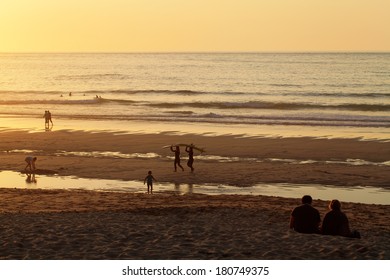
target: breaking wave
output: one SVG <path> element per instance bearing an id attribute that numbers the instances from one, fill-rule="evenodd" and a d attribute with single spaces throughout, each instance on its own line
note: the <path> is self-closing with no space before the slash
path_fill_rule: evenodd
<path id="1" fill-rule="evenodd" d="M 383 112 L 390 112 L 390 104 L 370 104 L 366 103 L 342 104 L 316 104 L 310 103 L 288 102 L 253 101 L 241 102 L 167 102 L 160 102 L 138 101 L 127 99 L 105 98 L 84 98 L 74 100 L 57 98 L 57 99 L 20 100 L 0 100 L 0 105 L 24 105 L 28 104 L 57 105 L 103 105 L 109 103 L 114 103 L 118 105 L 129 106 L 127 105 L 142 106 L 163 109 L 191 108 L 196 109 L 219 109 L 226 110 L 245 109 L 278 110 L 308 110 L 312 109 L 323 110 L 335 110 L 360 111 Z"/>

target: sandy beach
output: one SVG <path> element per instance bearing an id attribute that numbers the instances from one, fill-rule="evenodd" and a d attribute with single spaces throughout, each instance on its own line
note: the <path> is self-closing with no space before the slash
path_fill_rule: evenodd
<path id="1" fill-rule="evenodd" d="M 390 165 L 374 165 L 389 161 L 390 149 L 390 142 L 364 141 L 345 139 L 281 138 L 257 138 L 233 136 L 220 136 L 157 134 L 117 134 L 105 132 L 71 131 L 63 130 L 57 131 L 30 133 L 22 131 L 3 131 L 0 135 L 1 139 L 0 146 L 2 170 L 21 171 L 25 166 L 24 158 L 28 153 L 38 157 L 37 169 L 52 171 L 64 176 L 71 175 L 87 178 L 138 180 L 143 181 L 148 170 L 152 170 L 159 182 L 204 184 L 209 183 L 248 186 L 258 183 L 282 183 L 323 184 L 349 186 L 368 186 L 390 188 Z M 163 149 L 162 146 L 177 143 L 193 143 L 206 149 L 205 156 L 212 156 L 206 161 L 198 161 L 195 152 L 195 173 L 191 174 L 186 164 L 187 153 L 182 148 L 182 165 L 186 168 L 185 172 L 173 172 L 173 153 L 168 149 Z M 150 157 L 123 158 L 114 156 L 107 157 L 103 154 L 114 152 L 128 155 L 151 154 L 156 156 Z M 355 164 L 344 164 L 353 159 L 374 163 L 365 165 Z M 289 164 L 289 160 L 300 162 L 313 162 L 310 164 Z M 335 163 L 329 164 L 330 159 Z"/>
<path id="2" fill-rule="evenodd" d="M 293 207 L 298 204 L 300 200 L 273 197 L 253 196 L 210 196 L 204 195 L 180 196 L 169 194 L 157 194 L 153 195 L 78 191 L 8 190 L 2 189 L 0 193 L 1 209 L 1 241 L 0 259 L 7 259 L 389 259 L 390 255 L 389 206 L 344 203 L 343 207 L 350 219 L 351 226 L 360 230 L 362 239 L 352 239 L 343 237 L 300 234 L 288 230 L 289 215 Z M 313 204 L 322 214 L 326 212 L 326 202 L 317 200 Z"/>
<path id="3" fill-rule="evenodd" d="M 155 195 L 109 192 L 25 189 L 0 189 L 0 259 L 390 259 L 390 206 L 358 203 L 342 203 L 342 207 L 349 218 L 351 228 L 360 230 L 362 239 L 351 239 L 342 237 L 299 234 L 288 230 L 288 223 L 291 210 L 301 203 L 299 199 L 264 196 L 221 195 L 213 196 L 195 194 L 189 195 L 178 195 L 167 192 L 159 192 L 157 183 Z M 25 167 L 24 158 L 31 151 L 38 157 L 37 168 L 44 171 L 89 178 L 136 180 L 142 181 L 148 170 L 152 170 L 158 182 L 206 184 L 229 184 L 244 187 L 263 182 L 274 183 L 305 183 L 328 184 L 338 186 L 374 186 L 388 189 L 390 180 L 390 166 L 381 163 L 389 161 L 390 147 L 389 142 L 363 141 L 356 139 L 267 138 L 238 137 L 229 135 L 223 136 L 156 134 L 114 134 L 109 132 L 57 131 L 30 133 L 23 131 L 4 131 L 0 133 L 0 170 L 20 171 Z M 194 161 L 195 172 L 173 172 L 172 152 L 162 146 L 177 142 L 192 143 L 205 148 L 211 159 Z M 151 158 L 139 157 L 105 157 L 106 152 L 125 154 L 157 154 Z M 328 202 L 314 198 L 313 206 L 318 209 L 323 217 L 327 211 Z M 344 164 L 352 159 L 369 162 L 375 164 Z M 246 158 L 271 159 L 284 159 L 280 160 L 239 160 Z"/>

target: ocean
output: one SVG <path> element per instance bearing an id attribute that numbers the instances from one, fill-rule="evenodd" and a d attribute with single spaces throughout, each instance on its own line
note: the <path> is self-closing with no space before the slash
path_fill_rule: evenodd
<path id="1" fill-rule="evenodd" d="M 52 113 L 55 129 L 99 129 L 123 131 L 167 132 L 213 134 L 232 134 L 269 137 L 346 137 L 386 141 L 390 139 L 390 53 L 63 53 L 0 53 L 0 128 L 15 127 L 43 129 L 43 114 L 47 109 Z"/>
<path id="2" fill-rule="evenodd" d="M 0 53 L 0 130 L 24 129 L 33 132 L 45 131 L 43 113 L 50 109 L 54 124 L 51 130 L 67 130 L 108 131 L 116 133 L 152 133 L 218 135 L 234 135 L 238 137 L 292 137 L 347 138 L 376 141 L 390 141 L 390 53 L 63 53 Z M 260 184 L 249 188 L 202 185 L 188 188 L 188 192 L 197 192 L 209 194 L 264 194 L 299 197 L 305 193 L 313 193 L 317 198 L 330 199 L 336 195 L 344 201 L 388 204 L 388 194 L 383 189 L 355 188 L 352 195 L 351 188 L 285 184 Z M 104 185 L 102 189 L 144 191 L 142 183 L 116 180 L 108 181 L 75 178 L 78 183 L 73 183 L 72 178 L 39 176 L 40 188 L 69 188 L 82 185 L 86 188 Z M 79 156 L 89 156 L 131 158 L 152 158 L 163 156 L 158 154 L 123 154 L 113 151 L 76 154 Z M 1 171 L 0 176 L 1 187 L 15 187 L 15 182 L 24 182 L 24 176 L 15 172 Z M 268 160 L 248 158 L 223 158 L 206 154 L 198 157 L 199 161 Z M 388 166 L 388 162 L 373 163 L 356 159 L 350 159 L 340 164 Z M 165 185 L 160 183 L 159 190 L 172 190 L 171 182 Z M 30 150 L 12 150 L 13 153 L 38 153 Z M 72 151 L 64 151 L 53 156 L 67 156 Z M 294 164 L 302 164 L 288 159 L 275 159 Z M 330 158 L 328 164 L 339 163 Z"/>

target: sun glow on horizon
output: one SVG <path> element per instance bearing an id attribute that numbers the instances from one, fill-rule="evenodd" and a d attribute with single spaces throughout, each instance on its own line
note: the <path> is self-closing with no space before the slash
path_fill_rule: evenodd
<path id="1" fill-rule="evenodd" d="M 56 1 L 44 0 L 1 0 L 0 5 L 0 34 L 2 41 L 0 52 L 169 52 L 240 51 L 390 51 L 390 18 L 387 13 L 390 9 L 390 1 L 384 0 L 342 0 L 338 1 L 278 0 L 272 1 L 250 0 L 237 1 L 231 0 L 163 0 L 101 0 L 60 0 Z"/>

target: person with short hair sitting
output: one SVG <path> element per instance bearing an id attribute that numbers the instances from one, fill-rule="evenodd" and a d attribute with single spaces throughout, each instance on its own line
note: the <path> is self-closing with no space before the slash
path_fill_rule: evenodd
<path id="1" fill-rule="evenodd" d="M 312 201 L 312 197 L 309 195 L 304 195 L 301 200 L 303 204 L 293 209 L 290 219 L 290 229 L 293 229 L 298 232 L 303 233 L 320 233 L 319 227 L 321 220 L 320 215 L 318 210 L 311 205 Z"/>

